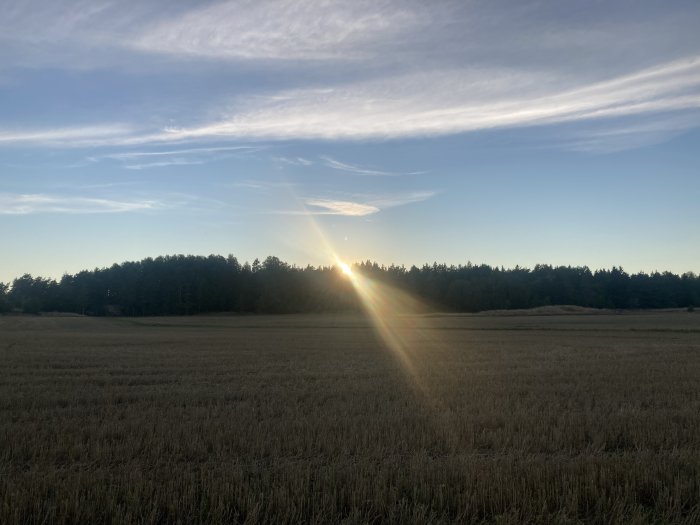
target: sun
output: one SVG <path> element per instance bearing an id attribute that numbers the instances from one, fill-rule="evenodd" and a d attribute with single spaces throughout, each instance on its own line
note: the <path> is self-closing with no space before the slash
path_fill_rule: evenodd
<path id="1" fill-rule="evenodd" d="M 353 272 L 351 267 L 347 264 L 341 261 L 338 264 L 341 270 L 347 277 L 351 277 L 353 276 Z"/>

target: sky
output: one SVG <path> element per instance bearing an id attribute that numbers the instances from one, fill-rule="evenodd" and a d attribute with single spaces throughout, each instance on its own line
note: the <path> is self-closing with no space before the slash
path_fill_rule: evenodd
<path id="1" fill-rule="evenodd" d="M 693 1 L 362 1 L 82 1 L 0 0 L 0 281 L 8 282 L 25 273 L 58 279 L 63 274 L 166 254 L 233 254 L 242 262 L 273 255 L 300 266 L 371 260 L 384 264 L 465 263 L 531 267 L 538 263 L 645 271 L 700 272 L 700 3 Z"/>

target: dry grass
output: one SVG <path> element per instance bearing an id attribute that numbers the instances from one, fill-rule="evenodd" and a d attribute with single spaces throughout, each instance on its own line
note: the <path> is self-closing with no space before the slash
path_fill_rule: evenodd
<path id="1" fill-rule="evenodd" d="M 384 349 L 364 318 L 348 316 L 224 317 L 124 319 L 0 317 L 0 523 L 262 523 L 525 523 L 696 523 L 700 521 L 700 314 L 661 313 L 632 315 L 488 317 L 453 316 L 424 318 L 440 344 L 412 354 L 418 378 L 408 375 L 398 359 Z"/>

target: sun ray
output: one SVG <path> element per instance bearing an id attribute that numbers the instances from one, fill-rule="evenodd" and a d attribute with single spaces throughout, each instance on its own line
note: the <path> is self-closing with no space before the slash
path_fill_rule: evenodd
<path id="1" fill-rule="evenodd" d="M 339 271 L 351 284 L 370 323 L 381 342 L 397 360 L 408 377 L 411 383 L 431 405 L 436 407 L 439 403 L 431 391 L 430 378 L 434 376 L 435 368 L 441 365 L 431 358 L 435 353 L 449 348 L 438 335 L 439 331 L 434 329 L 432 318 L 425 315 L 433 310 L 407 292 L 389 284 L 373 279 L 362 272 L 360 268 L 354 268 L 342 259 L 312 213 L 306 213 L 312 240 L 315 237 L 316 257 L 320 255 Z M 308 212 L 303 202 L 292 193 L 293 197 L 300 208 Z"/>

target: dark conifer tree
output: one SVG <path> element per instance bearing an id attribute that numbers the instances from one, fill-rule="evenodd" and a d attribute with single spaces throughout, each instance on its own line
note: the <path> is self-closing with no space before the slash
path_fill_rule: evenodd
<path id="1" fill-rule="evenodd" d="M 351 283 L 338 269 L 330 267 L 295 267 L 271 255 L 262 261 L 240 264 L 236 257 L 174 255 L 129 262 L 63 276 L 59 282 L 26 274 L 15 279 L 10 286 L 0 283 L 0 313 L 14 310 L 30 313 L 57 310 L 89 315 L 185 315 L 212 312 L 282 313 L 357 310 L 360 305 Z M 403 290 L 437 309 L 466 312 L 569 304 L 597 308 L 692 308 L 700 304 L 700 277 L 691 272 L 679 276 L 669 272 L 629 275 L 621 268 L 592 271 L 586 267 L 556 267 L 540 264 L 531 269 L 516 267 L 511 269 L 471 264 L 452 266 L 436 263 L 420 267 L 382 266 L 370 260 L 355 265 L 354 270 L 369 278 Z"/>

